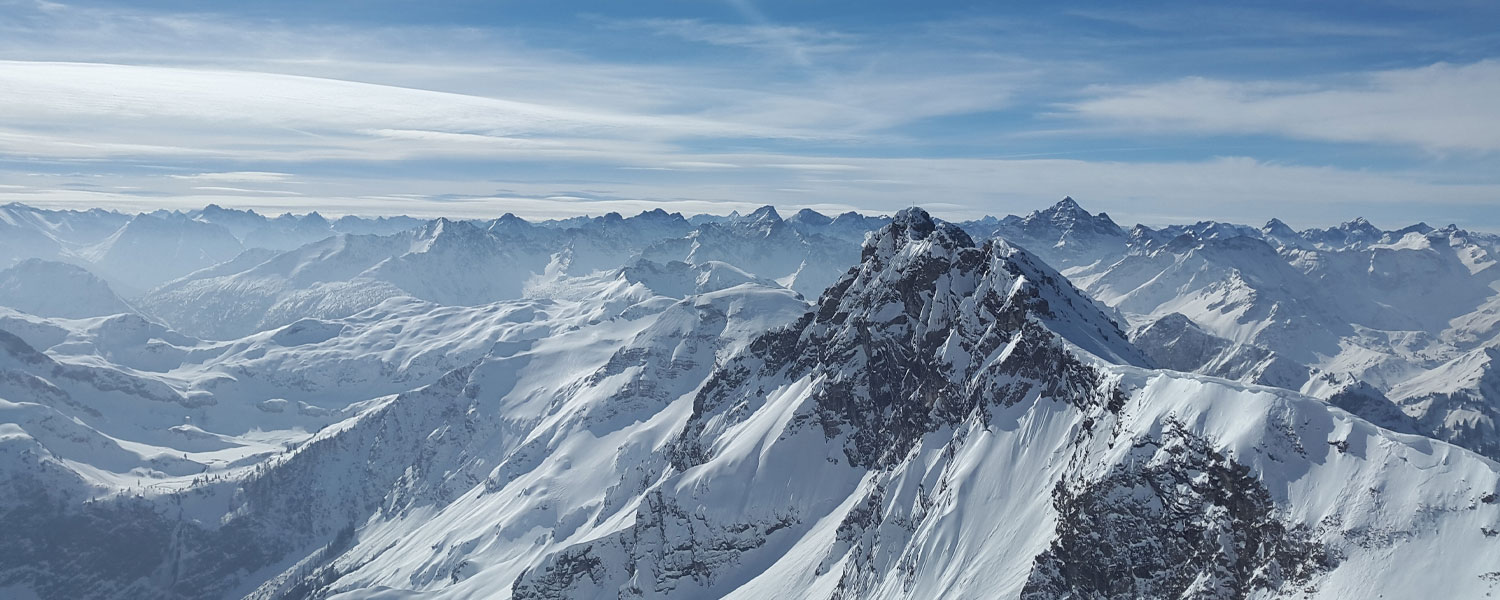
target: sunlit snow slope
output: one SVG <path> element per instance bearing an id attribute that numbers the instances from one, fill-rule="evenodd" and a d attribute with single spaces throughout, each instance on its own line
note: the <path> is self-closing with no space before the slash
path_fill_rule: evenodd
<path id="1" fill-rule="evenodd" d="M 733 252 L 706 253 L 708 240 L 798 239 L 799 229 L 837 224 L 805 214 L 784 222 L 773 212 L 694 224 L 648 213 L 634 227 L 682 233 L 688 241 L 605 269 L 570 272 L 560 263 L 601 254 L 556 254 L 523 297 L 464 305 L 394 293 L 346 314 L 304 315 L 264 330 L 218 341 L 195 338 L 135 313 L 70 318 L 0 308 L 0 596 L 47 598 L 1053 598 L 1482 597 L 1500 585 L 1500 467 L 1466 448 L 1377 426 L 1342 409 L 1425 398 L 1332 379 L 1319 386 L 1327 401 L 1290 390 L 1154 368 L 1184 357 L 1129 342 L 1118 317 L 1018 243 L 974 240 L 964 230 L 908 208 L 867 238 L 851 264 L 812 303 L 787 286 L 816 271 L 761 272 Z M 551 235 L 503 218 L 487 227 L 436 221 L 413 233 L 363 239 L 399 249 L 345 270 L 389 282 L 450 273 L 422 267 L 452 241 L 466 258 L 504 236 Z M 356 236 L 342 236 L 275 258 L 209 271 L 181 282 L 263 273 L 278 283 L 337 262 Z M 1451 359 L 1446 387 L 1412 384 L 1465 407 L 1489 394 L 1491 353 Z M 1211 327 L 1183 315 L 1153 331 L 1156 339 L 1227 348 Z M 1383 412 L 1387 428 L 1423 426 Z M 817 240 L 787 256 L 814 257 Z"/>

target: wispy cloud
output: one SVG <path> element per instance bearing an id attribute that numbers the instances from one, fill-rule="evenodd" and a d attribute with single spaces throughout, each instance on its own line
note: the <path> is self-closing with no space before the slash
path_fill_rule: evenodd
<path id="1" fill-rule="evenodd" d="M 260 160 L 303 160 L 311 158 L 386 160 L 432 152 L 494 155 L 498 153 L 639 153 L 662 150 L 661 143 L 672 140 L 713 137 L 812 139 L 823 135 L 818 130 L 785 128 L 686 115 L 638 114 L 581 109 L 451 93 L 325 79 L 251 72 L 117 65 L 0 61 L 0 146 L 0 154 L 66 157 L 94 157 L 139 154 L 231 157 Z M 151 140 L 149 147 L 131 140 Z"/>
<path id="2" fill-rule="evenodd" d="M 1380 38 L 1404 38 L 1410 33 L 1401 27 L 1352 21 L 1345 15 L 1324 16 L 1306 11 L 1292 12 L 1271 7 L 1204 3 L 1185 6 L 1179 10 L 1161 11 L 1145 11 L 1137 7 L 1123 6 L 1116 8 L 1080 8 L 1067 10 L 1066 14 L 1082 18 L 1123 25 L 1144 31 L 1180 37 L 1183 31 L 1207 32 L 1223 38 L 1294 38 L 1302 36 Z"/>
<path id="3" fill-rule="evenodd" d="M 689 169 L 729 169 L 738 168 L 741 166 L 730 163 L 702 161 L 673 161 L 668 163 L 669 167 Z"/>
<path id="4" fill-rule="evenodd" d="M 204 192 L 253 195 L 292 196 L 301 196 L 302 194 L 292 191 L 282 190 L 253 189 L 222 186 L 194 186 L 193 190 Z"/>
<path id="5" fill-rule="evenodd" d="M 613 21 L 607 23 L 611 27 L 643 30 L 657 35 L 673 37 L 685 41 L 717 46 L 746 48 L 765 52 L 789 54 L 799 64 L 809 64 L 809 56 L 853 51 L 861 48 L 859 36 L 851 33 L 793 25 L 779 25 L 764 21 L 748 24 L 715 23 L 697 19 L 666 19 L 654 18 Z"/>
<path id="6" fill-rule="evenodd" d="M 1500 150 L 1500 62 L 1488 60 L 1467 64 L 1440 63 L 1424 67 L 1356 74 L 1325 82 L 1229 81 L 1198 77 L 1151 85 L 1097 88 L 1089 99 L 1065 105 L 1071 115 L 1123 129 L 1153 132 L 1166 131 L 1205 134 L 1262 134 L 1321 141 L 1409 145 L 1436 152 Z"/>
<path id="7" fill-rule="evenodd" d="M 802 171 L 857 171 L 865 169 L 856 165 L 833 163 L 771 163 L 763 166 L 774 168 L 795 170 Z"/>
<path id="8" fill-rule="evenodd" d="M 248 183 L 266 183 L 285 182 L 293 178 L 293 175 L 285 173 L 245 171 L 237 172 L 214 172 L 190 174 L 177 174 L 167 175 L 171 178 L 201 182 Z"/>

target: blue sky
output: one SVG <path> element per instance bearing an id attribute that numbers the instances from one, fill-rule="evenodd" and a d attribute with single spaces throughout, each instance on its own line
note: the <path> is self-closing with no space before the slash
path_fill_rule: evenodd
<path id="1" fill-rule="evenodd" d="M 1275 215 L 1298 227 L 1326 226 L 1361 215 L 1392 229 L 1418 220 L 1500 231 L 1500 5 L 1490 2 L 1083 3 L 733 2 L 676 1 L 547 3 L 378 1 L 209 3 L 0 0 L 0 199 L 50 207 L 187 208 L 212 203 L 270 211 L 381 214 L 550 217 L 648 208 L 720 213 L 769 203 L 791 209 L 891 211 L 915 203 L 949 219 L 1026 212 L 1068 195 L 1127 224 L 1215 219 L 1259 223 Z"/>

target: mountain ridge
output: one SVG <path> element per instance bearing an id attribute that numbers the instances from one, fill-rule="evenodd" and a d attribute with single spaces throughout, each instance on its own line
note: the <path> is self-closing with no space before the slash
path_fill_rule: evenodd
<path id="1" fill-rule="evenodd" d="M 251 250 L 162 286 L 157 302 L 121 314 L 66 319 L 0 309 L 0 566 L 0 591 L 56 598 L 128 596 L 257 598 L 928 597 L 1360 597 L 1448 590 L 1465 597 L 1492 592 L 1492 531 L 1500 530 L 1500 466 L 1478 454 L 1492 452 L 1494 350 L 1485 294 L 1459 294 L 1409 323 L 1442 331 L 1399 331 L 1324 296 L 1319 284 L 1349 287 L 1402 307 L 1401 271 L 1435 265 L 1427 286 L 1476 291 L 1493 276 L 1487 237 L 1452 229 L 1387 232 L 1355 249 L 1276 243 L 1258 229 L 1209 222 L 1159 230 L 1118 228 L 1083 248 L 1100 219 L 1068 201 L 1021 240 L 987 237 L 1001 223 L 946 223 L 914 206 L 888 218 L 781 216 L 773 209 L 701 222 L 658 210 L 543 225 L 505 217 L 491 221 L 434 220 L 397 233 L 338 233 L 291 250 Z M 166 294 L 197 285 L 231 300 L 259 287 L 296 309 L 218 340 L 193 337 L 147 315 L 177 304 L 210 316 L 224 306 Z M 1255 334 L 1325 336 L 1307 317 L 1327 311 L 1335 351 L 1306 365 L 1263 345 L 1298 342 Z M 338 285 L 371 297 L 322 314 L 315 298 L 338 298 Z M 1153 291 L 1141 283 L 1175 273 L 1194 295 Z M 1026 243 L 1063 240 L 1055 266 Z"/>

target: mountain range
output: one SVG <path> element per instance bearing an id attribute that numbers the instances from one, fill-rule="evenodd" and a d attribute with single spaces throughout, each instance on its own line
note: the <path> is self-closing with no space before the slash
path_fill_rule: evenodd
<path id="1" fill-rule="evenodd" d="M 1217 223 L 1127 228 L 1068 199 L 1026 215 L 947 223 L 914 206 L 891 215 L 781 213 L 769 206 L 745 215 L 618 214 L 553 221 L 267 216 L 226 208 L 136 214 L 0 206 L 0 598 L 1211 598 L 1486 597 L 1500 586 L 1500 267 L 1500 236 L 1448 226 L 1383 230 L 1360 218 L 1327 230 Z"/>

